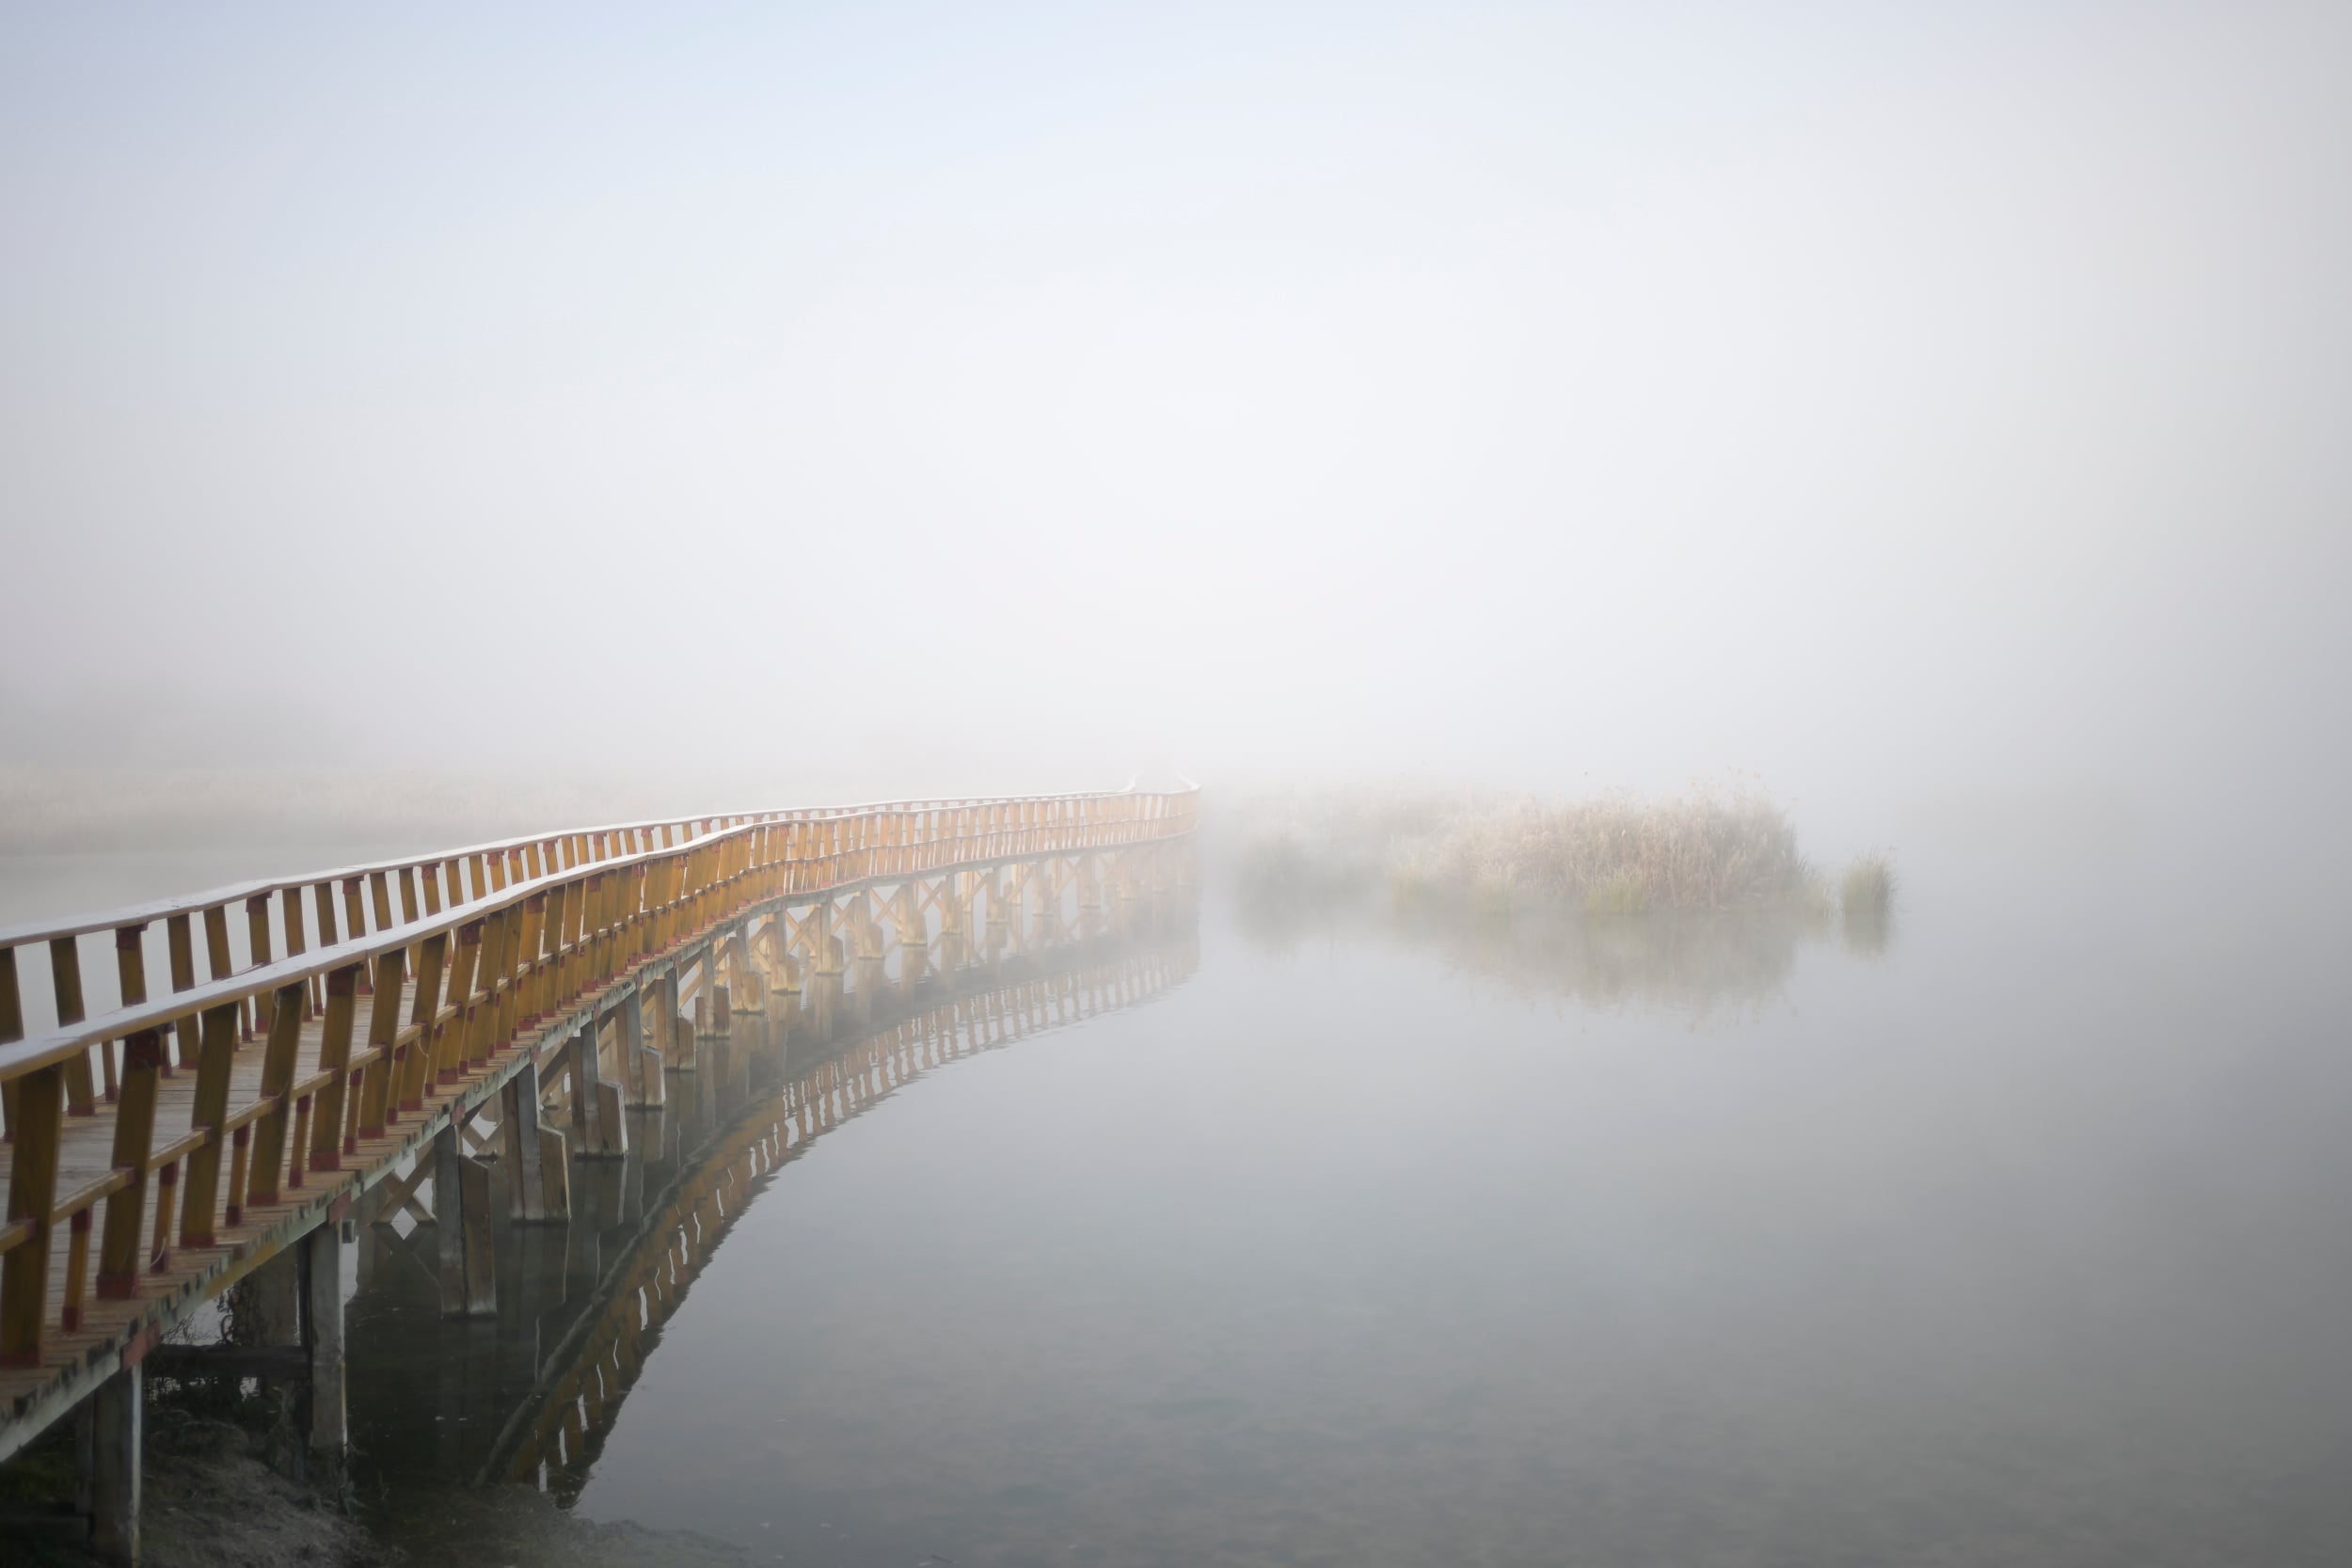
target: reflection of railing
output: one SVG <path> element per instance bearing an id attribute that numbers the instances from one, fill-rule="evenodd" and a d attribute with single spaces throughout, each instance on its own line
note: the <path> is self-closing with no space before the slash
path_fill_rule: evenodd
<path id="1" fill-rule="evenodd" d="M 363 868 L 0 935 L 0 1060 L 9 1148 L 0 1269 L 0 1453 L 15 1448 L 35 1397 L 103 1364 L 159 1318 L 204 1295 L 328 1215 L 346 1188 L 371 1181 L 455 1104 L 478 1102 L 518 1062 L 594 1020 L 643 965 L 693 945 L 749 909 L 871 883 L 1037 854 L 1089 854 L 1189 833 L 1195 801 L 1186 794 L 1099 794 L 860 807 L 650 824 L 516 840 L 415 863 Z M 50 945 L 56 1023 L 25 1040 L 14 954 L 34 941 Z M 95 931 L 114 932 L 121 1005 L 84 1018 L 78 940 Z M 163 922 L 174 991 L 165 1000 L 146 996 L 146 928 Z M 238 969 L 227 937 L 230 899 L 247 900 L 247 963 Z M 193 978 L 193 931 L 202 926 L 212 978 Z M 315 926 L 321 946 L 304 949 L 305 919 Z"/>
<path id="2" fill-rule="evenodd" d="M 803 1068 L 791 1069 L 781 1087 L 718 1138 L 660 1200 L 627 1254 L 606 1273 L 594 1304 L 558 1345 L 533 1393 L 508 1421 L 478 1480 L 527 1481 L 574 1496 L 650 1349 L 646 1344 L 674 1315 L 693 1279 L 767 1178 L 820 1136 L 931 1069 L 1087 1018 L 1151 1001 L 1188 977 L 1198 963 L 1197 945 L 1188 931 L 1164 945 L 1138 950 L 1109 937 L 1072 946 L 1065 966 L 981 990 L 950 995 Z"/>

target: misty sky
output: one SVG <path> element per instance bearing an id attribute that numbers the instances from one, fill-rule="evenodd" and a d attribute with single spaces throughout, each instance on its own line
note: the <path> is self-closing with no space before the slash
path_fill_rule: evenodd
<path id="1" fill-rule="evenodd" d="M 1141 767 L 1220 777 L 1405 767 L 1549 788 L 1756 769 L 1779 792 L 1845 802 L 1975 784 L 2093 790 L 2345 787 L 2343 594 L 2352 576 L 2352 8 L 2341 6 L 763 8 L 68 8 L 0 9 L 0 497 L 9 583 L 0 631 L 0 762 L 112 767 L 656 770 L 674 758 L 794 779 L 860 770 L 895 790 L 1115 783 Z"/>

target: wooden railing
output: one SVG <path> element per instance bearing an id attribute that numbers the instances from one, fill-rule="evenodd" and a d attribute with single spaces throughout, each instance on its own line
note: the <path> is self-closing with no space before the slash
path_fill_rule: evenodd
<path id="1" fill-rule="evenodd" d="M 409 862 L 365 866 L 140 907 L 88 921 L 0 931 L 0 1071 L 8 1148 L 6 1224 L 0 1227 L 0 1368 L 40 1365 L 49 1326 L 74 1333 L 87 1305 L 92 1245 L 99 1298 L 129 1298 L 181 1248 L 206 1247 L 247 1208 L 269 1205 L 423 1109 L 435 1090 L 462 1084 L 533 1026 L 579 1008 L 646 958 L 675 949 L 754 905 L 839 887 L 1011 858 L 1111 849 L 1183 835 L 1192 830 L 1196 797 L 1189 791 L 908 802 L 672 820 L 520 838 Z M 26 1039 L 16 953 L 39 942 L 50 949 L 54 1022 Z M 86 1018 L 78 944 L 110 932 L 118 959 L 119 1006 Z M 74 1117 L 111 1119 L 110 1156 L 62 1192 L 60 1152 Z M 155 1142 L 161 1080 L 194 1073 L 187 1132 Z M 145 944 L 157 923 L 164 928 L 172 991 L 149 998 Z M 231 1093 L 238 1045 L 262 1039 L 259 1078 Z M 243 962 L 229 942 L 230 907 L 242 900 L 247 916 Z M 195 932 L 203 930 L 209 977 L 195 978 Z M 52 1313 L 52 1271 L 62 1269 L 64 1289 Z"/>

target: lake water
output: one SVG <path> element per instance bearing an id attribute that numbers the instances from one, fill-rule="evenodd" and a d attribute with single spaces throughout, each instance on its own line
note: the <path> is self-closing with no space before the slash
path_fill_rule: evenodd
<path id="1" fill-rule="evenodd" d="M 787 1140 L 780 1078 L 746 1077 L 707 1113 L 674 1085 L 661 1152 L 634 1173 L 583 1166 L 575 1232 L 504 1235 L 501 1278 L 520 1281 L 498 1323 L 442 1324 L 422 1265 L 387 1253 L 352 1307 L 353 1422 L 366 1517 L 424 1560 L 656 1560 L 833 1564 L 2343 1564 L 2352 1550 L 2352 1103 L 2342 921 L 2204 908 L 2131 860 L 2006 861 L 1979 848 L 1915 853 L 1891 940 L 1851 945 L 1836 928 L 1544 927 L 1236 907 L 1212 875 L 1197 911 L 1085 963 L 1150 972 L 1094 1010 L 1041 1008 L 980 1052 L 901 1055 L 812 1135 Z M 660 1311 L 596 1302 L 596 1273 L 662 1228 L 690 1232 Z M 530 1411 L 534 1373 L 571 1336 L 592 1375 Z M 485 1465 L 525 1481 L 479 1490 Z"/>

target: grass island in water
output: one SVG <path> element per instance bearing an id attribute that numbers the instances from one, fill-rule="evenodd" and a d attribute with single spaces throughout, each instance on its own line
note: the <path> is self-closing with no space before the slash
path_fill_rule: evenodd
<path id="1" fill-rule="evenodd" d="M 1821 920 L 1840 912 L 1850 931 L 1885 928 L 1897 887 L 1890 856 L 1877 851 L 1855 860 L 1836 883 L 1802 855 L 1787 808 L 1753 791 L 1697 791 L 1651 801 L 1625 794 L 1558 803 L 1525 796 L 1354 791 L 1263 797 L 1237 803 L 1224 824 L 1244 888 L 1252 895 L 1325 900 L 1386 896 L 1400 908 L 1440 902 L 1463 903 L 1493 915 L 1528 908 L 1600 916 L 1756 911 L 1795 912 Z"/>

